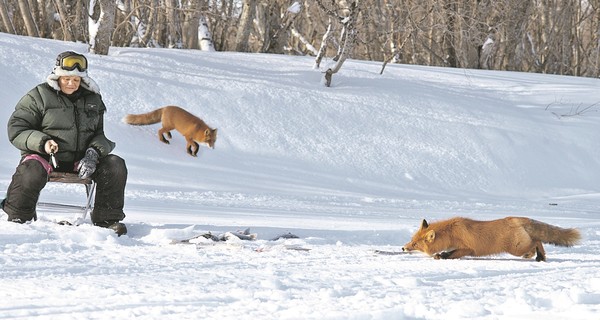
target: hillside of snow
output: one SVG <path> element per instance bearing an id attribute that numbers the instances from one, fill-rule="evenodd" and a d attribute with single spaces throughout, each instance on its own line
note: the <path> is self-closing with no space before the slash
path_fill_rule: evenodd
<path id="1" fill-rule="evenodd" d="M 125 207 L 128 235 L 120 237 L 87 222 L 77 227 L 60 226 L 54 222 L 77 217 L 79 213 L 38 208 L 39 221 L 23 225 L 11 224 L 0 210 L 0 314 L 0 318 L 95 318 L 133 317 L 147 319 L 249 318 L 266 319 L 534 319 L 594 319 L 600 311 L 600 95 L 598 79 L 506 72 L 399 65 L 388 65 L 381 76 L 379 63 L 347 60 L 329 89 L 322 84 L 322 70 L 314 70 L 312 57 L 144 48 L 111 48 L 108 56 L 87 55 L 90 66 L 89 75 L 99 84 L 108 110 L 105 116 L 105 134 L 118 145 L 114 153 L 125 159 L 129 171 Z M 458 216 L 487 220 L 511 215 L 529 217 L 560 226 L 579 228 L 584 240 L 572 249 L 546 245 L 548 261 L 540 263 L 507 255 L 440 261 L 418 254 L 389 256 L 375 255 L 374 249 L 399 251 L 425 218 L 432 221 Z M 49 75 L 57 53 L 68 50 L 86 53 L 87 45 L 0 34 L 0 118 L 5 126 L 19 98 Z M 128 113 L 144 113 L 166 105 L 182 106 L 219 131 L 215 150 L 202 147 L 196 159 L 185 152 L 185 139 L 175 131 L 170 145 L 158 141 L 158 125 L 131 127 L 120 120 Z M 256 241 L 229 241 L 223 244 L 170 244 L 174 241 L 209 231 L 216 234 L 248 228 L 259 235 Z M 0 198 L 4 197 L 20 155 L 8 140 L 6 129 L 0 131 Z M 82 205 L 86 194 L 81 186 L 50 183 L 43 191 L 39 201 Z M 300 239 L 268 240 L 287 231 L 299 235 Z"/>

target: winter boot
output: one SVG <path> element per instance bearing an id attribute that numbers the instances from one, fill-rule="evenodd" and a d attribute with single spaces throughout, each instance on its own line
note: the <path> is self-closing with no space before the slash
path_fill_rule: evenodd
<path id="1" fill-rule="evenodd" d="M 119 236 L 127 234 L 127 229 L 125 224 L 117 221 L 100 221 L 102 222 L 97 222 L 93 224 L 100 227 L 111 229 L 112 230 Z"/>

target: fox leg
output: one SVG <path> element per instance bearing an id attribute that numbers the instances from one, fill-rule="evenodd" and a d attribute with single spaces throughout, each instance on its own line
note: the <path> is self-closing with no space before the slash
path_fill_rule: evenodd
<path id="1" fill-rule="evenodd" d="M 521 256 L 526 259 L 532 258 L 536 255 L 536 261 L 545 261 L 545 251 L 543 245 L 541 241 L 532 241 L 528 247 L 522 248 L 517 249 L 517 251 L 508 252 L 516 256 Z"/>
<path id="2" fill-rule="evenodd" d="M 541 261 L 546 261 L 545 251 L 543 247 L 543 245 L 541 241 L 536 241 L 536 244 L 535 249 L 537 254 L 536 259 L 536 261 L 540 262 Z"/>
<path id="3" fill-rule="evenodd" d="M 192 156 L 196 157 L 199 150 L 199 144 L 192 140 L 188 140 L 187 143 L 187 153 L 191 155 Z"/>
<path id="4" fill-rule="evenodd" d="M 440 253 L 436 253 L 433 257 L 435 258 L 433 259 L 457 259 L 466 256 L 471 256 L 474 254 L 473 250 L 467 249 L 454 249 L 456 250 L 449 251 L 445 251 Z"/>
<path id="5" fill-rule="evenodd" d="M 528 259 L 529 259 L 536 255 L 537 251 L 537 247 L 535 246 L 533 246 L 530 251 L 522 255 L 523 258 Z"/>
<path id="6" fill-rule="evenodd" d="M 163 127 L 158 131 L 158 135 L 160 140 L 161 141 L 167 144 L 171 143 L 165 138 L 164 133 L 165 135 L 165 132 L 168 137 L 169 140 L 170 138 L 171 140 L 172 136 L 169 130 Z"/>

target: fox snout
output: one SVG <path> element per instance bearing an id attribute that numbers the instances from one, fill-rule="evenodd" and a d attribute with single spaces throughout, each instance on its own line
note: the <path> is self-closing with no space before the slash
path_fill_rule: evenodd
<path id="1" fill-rule="evenodd" d="M 401 248 L 403 252 L 407 252 L 414 251 L 414 247 L 413 245 L 412 247 L 410 242 L 406 244 Z"/>

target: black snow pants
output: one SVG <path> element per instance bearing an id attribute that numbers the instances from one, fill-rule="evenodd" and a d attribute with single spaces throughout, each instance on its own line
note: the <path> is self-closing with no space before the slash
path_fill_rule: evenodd
<path id="1" fill-rule="evenodd" d="M 96 170 L 91 177 L 97 183 L 94 208 L 91 214 L 93 224 L 109 221 L 121 221 L 126 217 L 123 211 L 124 201 L 124 194 L 127 177 L 127 168 L 123 159 L 115 155 L 108 155 L 99 160 Z M 37 219 L 36 208 L 40 193 L 48 181 L 48 174 L 41 162 L 36 160 L 27 160 L 21 162 L 18 166 L 7 191 L 6 198 L 3 202 L 3 211 L 8 214 L 8 220 L 21 223 Z"/>

